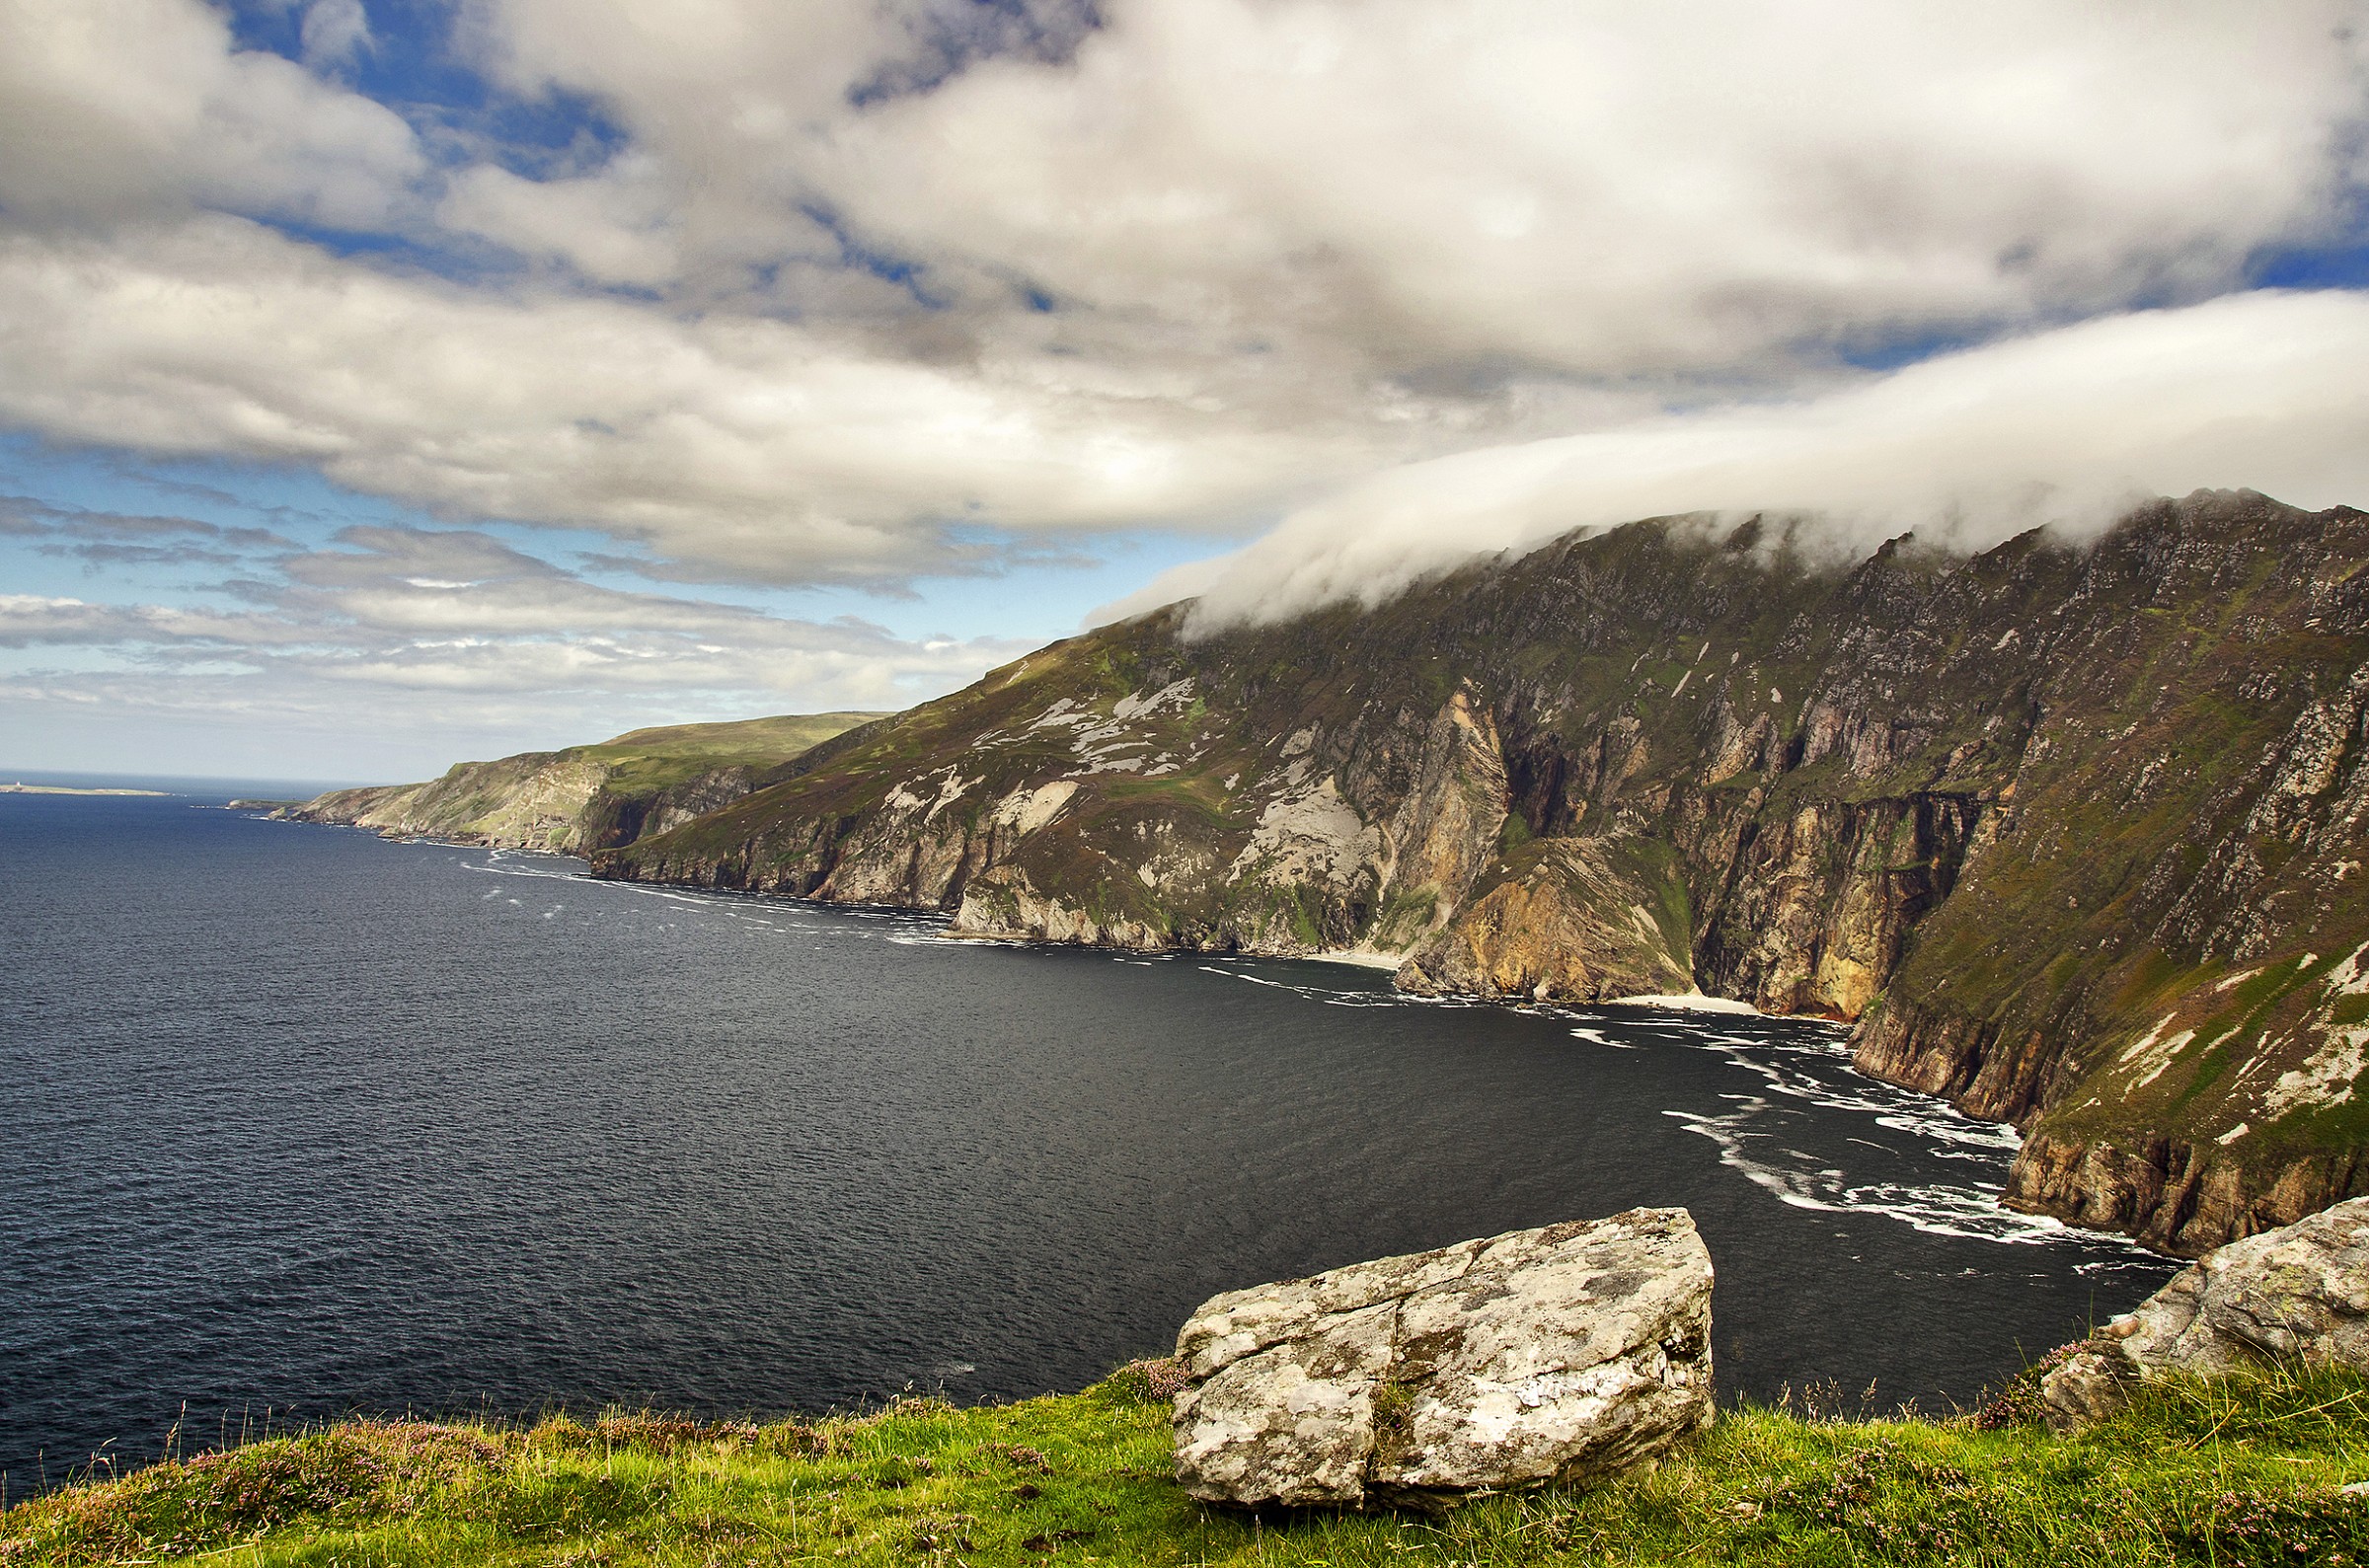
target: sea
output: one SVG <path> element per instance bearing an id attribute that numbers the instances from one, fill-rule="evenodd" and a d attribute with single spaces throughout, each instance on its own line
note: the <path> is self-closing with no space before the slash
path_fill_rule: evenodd
<path id="1" fill-rule="evenodd" d="M 914 1392 L 973 1403 L 1078 1389 L 1132 1358 L 1162 1355 L 1192 1308 L 1214 1293 L 1511 1230 L 1657 1205 L 1689 1208 L 1714 1256 L 1716 1373 L 1722 1399 L 1949 1411 L 2159 1288 L 2174 1266 L 2126 1243 L 1999 1206 L 2015 1134 L 1854 1073 L 1843 1029 L 1759 1015 L 1436 1003 L 1396 996 L 1385 973 L 1329 962 L 1133 954 L 948 939 L 930 915 L 592 881 L 570 859 L 398 841 L 224 808 L 272 785 L 160 782 L 161 798 L 0 793 L 0 1482 L 17 1498 L 76 1475 L 359 1412 L 507 1418 L 646 1406 L 718 1418 L 853 1410 Z"/>

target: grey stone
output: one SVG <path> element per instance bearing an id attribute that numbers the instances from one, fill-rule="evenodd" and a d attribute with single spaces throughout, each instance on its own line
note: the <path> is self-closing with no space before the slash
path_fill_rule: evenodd
<path id="1" fill-rule="evenodd" d="M 2126 1404 L 2131 1384 L 2148 1376 L 2171 1372 L 2215 1375 L 2281 1361 L 2329 1363 L 2369 1371 L 2369 1198 L 2345 1201 L 2298 1222 L 2219 1247 L 2183 1271 L 2133 1311 L 2117 1318 L 2040 1381 L 2051 1423 L 2072 1427 L 2108 1416 Z"/>
<path id="2" fill-rule="evenodd" d="M 1711 1261 L 1686 1210 L 1667 1208 L 1525 1231 L 1217 1296 L 1194 1312 L 1176 1345 L 1189 1380 L 1174 1406 L 1178 1478 L 1193 1497 L 1237 1506 L 1430 1503 L 1465 1493 L 1610 1476 L 1646 1458 L 1713 1419 L 1710 1332 Z"/>

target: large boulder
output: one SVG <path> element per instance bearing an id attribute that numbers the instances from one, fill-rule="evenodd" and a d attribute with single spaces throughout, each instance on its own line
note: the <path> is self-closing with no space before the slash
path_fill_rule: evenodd
<path id="1" fill-rule="evenodd" d="M 1429 1504 L 1459 1493 L 1610 1476 L 1712 1422 L 1711 1259 L 1685 1209 L 1639 1209 L 1598 1222 L 1559 1224 L 1216 1296 L 1194 1312 L 1177 1340 L 1188 1382 L 1176 1398 L 1174 1428 L 1179 1480 L 1193 1497 L 1236 1506 Z"/>
<path id="2" fill-rule="evenodd" d="M 2299 1222 L 2225 1245 L 2199 1259 L 2130 1313 L 2117 1318 L 2042 1376 L 2039 1388 L 2051 1423 L 2069 1427 L 2103 1418 L 2122 1408 L 2134 1383 L 2151 1375 L 2181 1372 L 2208 1376 L 2280 1361 L 2331 1363 L 2369 1371 L 2369 1197 L 2343 1202 Z"/>

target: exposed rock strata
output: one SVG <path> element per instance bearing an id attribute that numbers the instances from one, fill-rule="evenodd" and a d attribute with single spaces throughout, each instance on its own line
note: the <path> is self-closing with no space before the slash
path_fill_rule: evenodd
<path id="1" fill-rule="evenodd" d="M 578 824 L 606 780 L 607 770 L 596 763 L 564 753 L 529 753 L 486 763 L 460 763 L 437 780 L 419 784 L 366 787 L 333 791 L 278 814 L 290 819 L 365 827 L 388 837 L 432 837 L 498 847 L 565 853 L 578 848 Z"/>
<path id="2" fill-rule="evenodd" d="M 2251 1235 L 2296 1222 L 2351 1194 L 2369 1190 L 2369 1157 L 2356 1147 L 2300 1153 L 2247 1165 L 2206 1141 L 2205 1148 L 2179 1138 L 2152 1138 L 2127 1151 L 2111 1141 L 2066 1142 L 2039 1131 L 2028 1136 L 2010 1176 L 2007 1200 L 2013 1206 L 2055 1215 L 2093 1229 L 2127 1232 L 2151 1246 L 2178 1255 L 2193 1255 L 2227 1237 Z"/>
<path id="3" fill-rule="evenodd" d="M 2345 508 L 2310 515 L 2244 491 L 2150 504 L 2088 543 L 2034 532 L 1967 560 L 1899 541 L 1853 564 L 1800 549 L 1787 526 L 1670 518 L 1580 537 L 1422 585 L 1374 610 L 1334 609 L 1276 626 L 1207 630 L 1180 606 L 1056 644 L 867 733 L 801 775 L 597 859 L 601 874 L 942 909 L 958 933 L 1280 955 L 1347 948 L 1399 958 L 1406 987 L 1553 1002 L 1685 989 L 1853 1022 L 1860 1067 L 2026 1130 L 2017 1199 L 2190 1252 L 2369 1187 L 2369 1106 L 2353 1094 L 2369 1046 L 2369 519 Z"/>
<path id="4" fill-rule="evenodd" d="M 1713 1420 L 1710 1321 L 1713 1265 L 1686 1210 L 1637 1210 L 1599 1222 L 1555 1225 L 1221 1295 L 1203 1305 L 1181 1331 L 1176 1350 L 1189 1381 L 1174 1405 L 1178 1478 L 1193 1497 L 1240 1506 L 1421 1502 L 1459 1493 L 1613 1476 Z"/>
<path id="5" fill-rule="evenodd" d="M 2134 1381 L 2174 1372 L 2207 1376 L 2282 1362 L 2323 1363 L 2369 1371 L 2369 1198 L 2340 1203 L 2299 1222 L 2208 1252 L 2134 1310 L 2117 1318 L 2041 1379 L 2041 1395 L 2052 1423 L 2074 1425 L 2107 1417 L 2122 1406 Z"/>
<path id="6" fill-rule="evenodd" d="M 1398 975 L 1400 988 L 1420 995 L 1469 994 L 1588 1001 L 1687 991 L 1693 986 L 1685 888 L 1672 858 L 1655 864 L 1623 863 L 1630 845 L 1601 839 L 1560 838 L 1535 841 L 1503 861 L 1501 873 L 1475 887 L 1455 921 L 1415 949 Z"/>

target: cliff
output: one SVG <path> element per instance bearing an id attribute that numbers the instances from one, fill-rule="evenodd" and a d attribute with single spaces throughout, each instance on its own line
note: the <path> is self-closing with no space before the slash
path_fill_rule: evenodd
<path id="1" fill-rule="evenodd" d="M 642 836 L 686 822 L 795 772 L 797 759 L 833 738 L 885 715 L 868 712 L 844 711 L 641 729 L 598 744 L 457 765 L 428 783 L 336 790 L 272 813 L 284 819 L 367 827 L 389 837 L 429 837 L 491 846 L 578 854 L 628 844 Z"/>
<path id="2" fill-rule="evenodd" d="M 2142 507 L 2088 545 L 2033 532 L 1968 560 L 1898 539 L 1863 561 L 1834 562 L 1777 521 L 1651 520 L 1460 571 L 1382 606 L 1193 636 L 1179 606 L 1053 645 L 802 762 L 797 775 L 595 856 L 596 873 L 947 910 L 955 933 L 1125 946 L 1294 954 L 1344 948 L 1393 957 L 1404 989 L 1573 1002 L 1687 989 L 1854 1022 L 1861 1068 L 2025 1129 L 2012 1199 L 2189 1254 L 2369 1188 L 2363 1109 L 2352 1092 L 2369 1041 L 2369 913 L 2358 848 L 2369 784 L 2361 724 L 2369 691 L 2369 518 L 2347 509 L 2310 515 L 2250 492 L 2203 492 Z"/>

